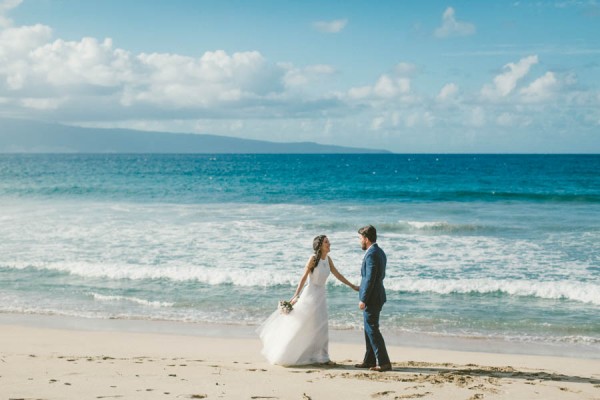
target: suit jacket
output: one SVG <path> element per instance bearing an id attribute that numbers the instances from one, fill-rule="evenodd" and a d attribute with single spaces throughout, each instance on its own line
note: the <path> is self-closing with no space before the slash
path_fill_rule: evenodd
<path id="1" fill-rule="evenodd" d="M 368 306 L 377 307 L 381 307 L 387 300 L 383 282 L 385 275 L 385 271 L 387 258 L 383 250 L 374 242 L 366 252 L 363 259 L 361 271 L 361 281 L 359 295 L 360 300 Z"/>

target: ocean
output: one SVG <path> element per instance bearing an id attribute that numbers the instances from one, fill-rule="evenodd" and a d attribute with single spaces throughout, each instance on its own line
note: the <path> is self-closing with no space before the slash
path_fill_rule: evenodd
<path id="1" fill-rule="evenodd" d="M 386 338 L 428 338 L 430 343 L 452 339 L 504 345 L 545 346 L 560 354 L 576 349 L 582 354 L 600 356 L 600 155 L 421 155 L 393 154 L 371 155 L 102 155 L 60 154 L 7 155 L 0 155 L 0 313 L 7 315 L 48 315 L 100 319 L 155 320 L 251 327 L 258 326 L 276 307 L 278 300 L 291 298 L 312 250 L 312 238 L 323 233 L 330 238 L 334 265 L 350 280 L 359 284 L 362 255 L 356 229 L 369 223 L 376 226 L 388 260 L 385 284 L 388 299 L 380 320 Z M 362 316 L 357 307 L 357 294 L 330 276 L 327 289 L 331 331 L 355 331 L 361 341 Z"/>

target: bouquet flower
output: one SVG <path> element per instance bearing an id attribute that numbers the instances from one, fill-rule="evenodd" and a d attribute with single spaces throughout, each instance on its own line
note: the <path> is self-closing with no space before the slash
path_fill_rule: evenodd
<path id="1" fill-rule="evenodd" d="M 289 301 L 281 300 L 279 302 L 279 309 L 281 314 L 288 314 L 293 310 L 293 306 Z"/>

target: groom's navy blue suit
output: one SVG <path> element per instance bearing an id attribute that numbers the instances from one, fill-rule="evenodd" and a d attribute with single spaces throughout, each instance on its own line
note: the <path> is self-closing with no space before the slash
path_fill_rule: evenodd
<path id="1" fill-rule="evenodd" d="M 374 242 L 366 252 L 362 263 L 361 274 L 362 279 L 360 285 L 359 298 L 366 306 L 363 313 L 364 317 L 364 326 L 366 346 L 366 353 L 362 364 L 375 366 L 377 364 L 381 366 L 390 364 L 390 360 L 386 349 L 384 340 L 379 329 L 379 316 L 384 303 L 386 302 L 386 295 L 383 283 L 387 259 L 383 250 Z"/>

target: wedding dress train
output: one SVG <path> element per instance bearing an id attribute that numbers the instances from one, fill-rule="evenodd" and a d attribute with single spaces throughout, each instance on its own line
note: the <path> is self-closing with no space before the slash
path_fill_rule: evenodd
<path id="1" fill-rule="evenodd" d="M 269 317 L 257 330 L 263 345 L 262 353 L 270 363 L 284 366 L 303 365 L 318 363 L 325 363 L 329 361 L 328 348 L 328 317 L 326 297 L 326 281 L 330 273 L 328 258 L 321 260 L 309 276 L 308 283 L 290 314 L 281 314 L 279 309 L 272 313 Z"/>

